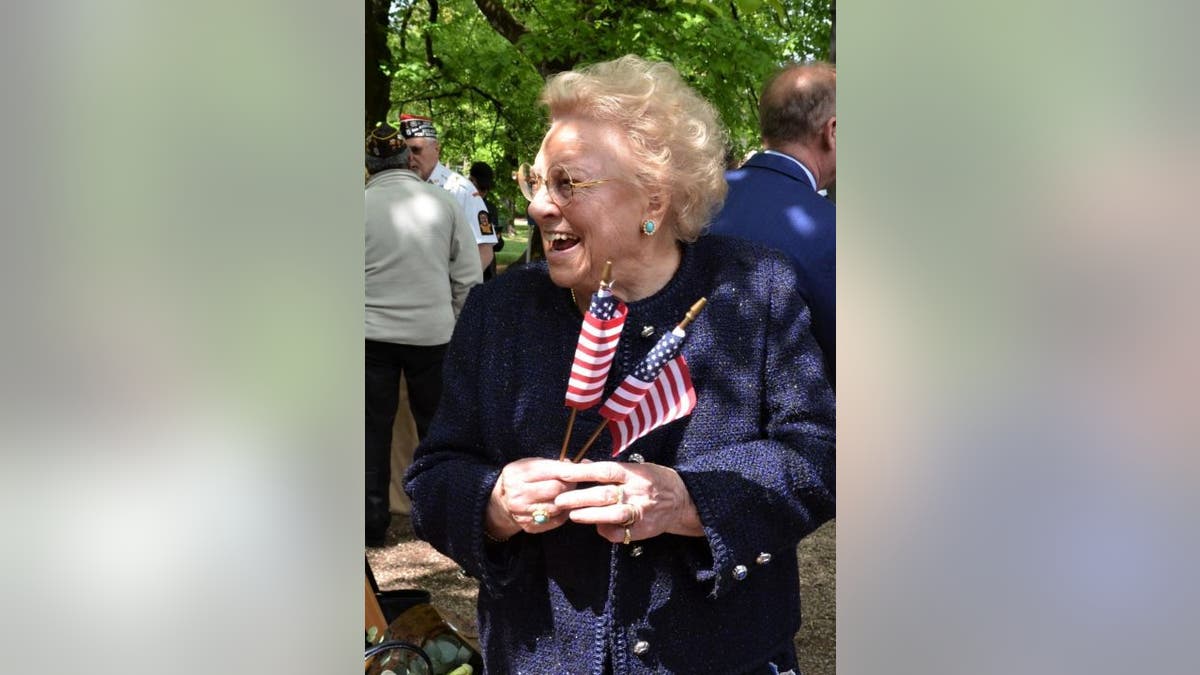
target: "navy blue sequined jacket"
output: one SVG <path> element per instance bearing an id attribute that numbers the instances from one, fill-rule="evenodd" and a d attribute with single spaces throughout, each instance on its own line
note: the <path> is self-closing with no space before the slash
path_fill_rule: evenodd
<path id="1" fill-rule="evenodd" d="M 699 400 L 692 414 L 639 439 L 625 452 L 678 470 L 695 503 L 707 537 L 663 535 L 627 546 L 609 544 L 592 527 L 570 523 L 541 535 L 518 534 L 501 545 L 485 541 L 483 520 L 492 487 L 505 463 L 527 456 L 557 458 L 569 410 L 562 404 L 581 320 L 568 291 L 552 285 L 544 262 L 516 269 L 472 290 L 457 325 L 444 364 L 445 389 L 439 410 L 406 478 L 415 532 L 478 579 L 480 631 L 488 673 L 769 673 L 767 662 L 794 668 L 793 638 L 800 625 L 799 584 L 795 549 L 798 541 L 834 514 L 834 401 L 823 374 L 822 356 L 809 330 L 809 311 L 795 289 L 795 275 L 786 257 L 749 242 L 709 235 L 685 247 L 681 265 L 673 279 L 658 294 L 631 304 L 606 391 L 606 397 L 701 295 L 709 299 L 682 347 Z M 594 408 L 578 413 L 569 458 L 602 421 Z M 610 438 L 605 432 L 588 453 L 591 460 L 610 459 Z"/>

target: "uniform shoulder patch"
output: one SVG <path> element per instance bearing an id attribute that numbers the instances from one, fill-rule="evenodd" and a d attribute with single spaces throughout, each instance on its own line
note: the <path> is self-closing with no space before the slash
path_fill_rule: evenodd
<path id="1" fill-rule="evenodd" d="M 489 218 L 488 212 L 485 210 L 478 213 L 478 220 L 480 231 L 483 235 L 489 235 L 493 234 L 493 227 Z"/>

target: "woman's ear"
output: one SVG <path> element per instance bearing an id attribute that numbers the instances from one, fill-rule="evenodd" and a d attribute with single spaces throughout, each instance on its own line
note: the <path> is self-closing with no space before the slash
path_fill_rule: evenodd
<path id="1" fill-rule="evenodd" d="M 669 194 L 664 191 L 656 191 L 649 194 L 647 210 L 645 219 L 651 220 L 657 223 L 663 222 L 670 205 L 670 199 Z"/>

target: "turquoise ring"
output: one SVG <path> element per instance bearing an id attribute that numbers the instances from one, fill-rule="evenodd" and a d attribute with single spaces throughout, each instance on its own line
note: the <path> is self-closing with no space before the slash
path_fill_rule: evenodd
<path id="1" fill-rule="evenodd" d="M 549 519 L 549 513 L 544 509 L 539 508 L 533 511 L 531 515 L 534 523 L 540 525 L 545 524 Z"/>

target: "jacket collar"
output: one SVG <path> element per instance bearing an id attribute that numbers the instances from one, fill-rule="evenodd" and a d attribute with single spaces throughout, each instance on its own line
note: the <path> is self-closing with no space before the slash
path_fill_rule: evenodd
<path id="1" fill-rule="evenodd" d="M 758 152 L 743 164 L 743 167 L 753 167 L 765 169 L 780 173 L 811 187 L 815 192 L 814 179 L 809 176 L 796 159 L 766 152 Z"/>
<path id="2" fill-rule="evenodd" d="M 426 182 L 436 185 L 443 188 L 453 173 L 444 165 L 439 161 L 434 168 Z"/>
<path id="3" fill-rule="evenodd" d="M 389 169 L 377 173 L 371 176 L 366 183 L 365 187 L 402 180 L 420 181 L 419 177 L 414 171 L 403 169 Z"/>

